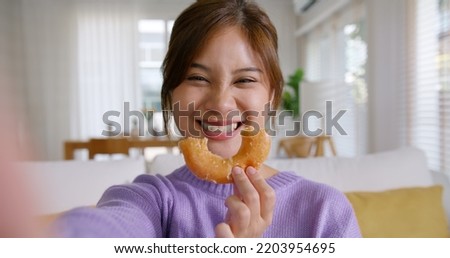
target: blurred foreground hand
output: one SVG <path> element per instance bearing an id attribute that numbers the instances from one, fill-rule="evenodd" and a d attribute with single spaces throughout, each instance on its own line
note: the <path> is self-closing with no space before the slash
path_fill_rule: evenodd
<path id="1" fill-rule="evenodd" d="M 17 167 L 14 163 L 24 158 L 28 154 L 23 153 L 19 153 L 19 141 L 17 135 L 18 132 L 17 123 L 19 116 L 15 111 L 15 101 L 7 91 L 5 86 L 0 80 L 0 238 L 11 237 L 40 237 L 40 231 L 35 223 L 35 217 L 33 211 L 34 202 L 31 198 L 31 190 L 27 185 L 25 175 Z"/>

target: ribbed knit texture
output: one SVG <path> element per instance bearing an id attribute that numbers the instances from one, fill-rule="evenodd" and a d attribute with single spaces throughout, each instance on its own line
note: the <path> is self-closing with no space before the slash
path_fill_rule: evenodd
<path id="1" fill-rule="evenodd" d="M 165 177 L 161 176 L 144 175 L 138 176 L 132 184 L 115 186 L 108 189 L 103 195 L 96 208 L 78 208 L 65 213 L 55 224 L 58 234 L 65 237 L 214 237 L 214 227 L 224 220 L 226 212 L 225 199 L 233 193 L 233 184 L 216 184 L 198 179 L 184 166 Z M 272 225 L 264 232 L 264 237 L 360 237 L 359 227 L 351 205 L 343 194 L 334 188 L 307 180 L 290 172 L 281 172 L 267 180 L 276 193 L 276 203 Z"/>

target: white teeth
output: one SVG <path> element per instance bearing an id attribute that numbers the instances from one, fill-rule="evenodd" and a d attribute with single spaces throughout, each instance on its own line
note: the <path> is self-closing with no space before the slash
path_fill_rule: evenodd
<path id="1" fill-rule="evenodd" d="M 223 132 L 225 128 L 222 126 L 215 126 L 209 125 L 207 130 L 212 131 L 219 131 Z"/>
<path id="2" fill-rule="evenodd" d="M 222 133 L 227 132 L 225 133 L 230 133 L 236 129 L 238 125 L 238 123 L 234 123 L 227 125 L 221 126 L 211 125 L 206 122 L 203 122 L 202 125 L 203 129 L 212 132 L 216 132 Z"/>

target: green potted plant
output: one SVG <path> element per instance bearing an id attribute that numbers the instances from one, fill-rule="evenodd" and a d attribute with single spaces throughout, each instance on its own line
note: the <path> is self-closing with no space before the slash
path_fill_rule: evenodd
<path id="1" fill-rule="evenodd" d="M 289 78 L 284 87 L 282 95 L 282 107 L 283 109 L 291 112 L 294 118 L 300 116 L 300 84 L 303 78 L 304 74 L 302 69 L 298 68 L 294 73 L 289 76 Z"/>

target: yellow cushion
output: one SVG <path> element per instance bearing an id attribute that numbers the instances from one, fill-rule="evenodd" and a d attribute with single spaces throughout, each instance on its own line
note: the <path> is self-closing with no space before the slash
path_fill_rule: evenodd
<path id="1" fill-rule="evenodd" d="M 433 186 L 429 187 L 425 187 L 405 188 L 380 192 L 351 192 L 346 194 L 354 209 L 363 237 L 396 237 L 400 238 L 407 237 L 449 237 L 448 224 L 444 209 L 442 203 L 442 186 Z"/>

